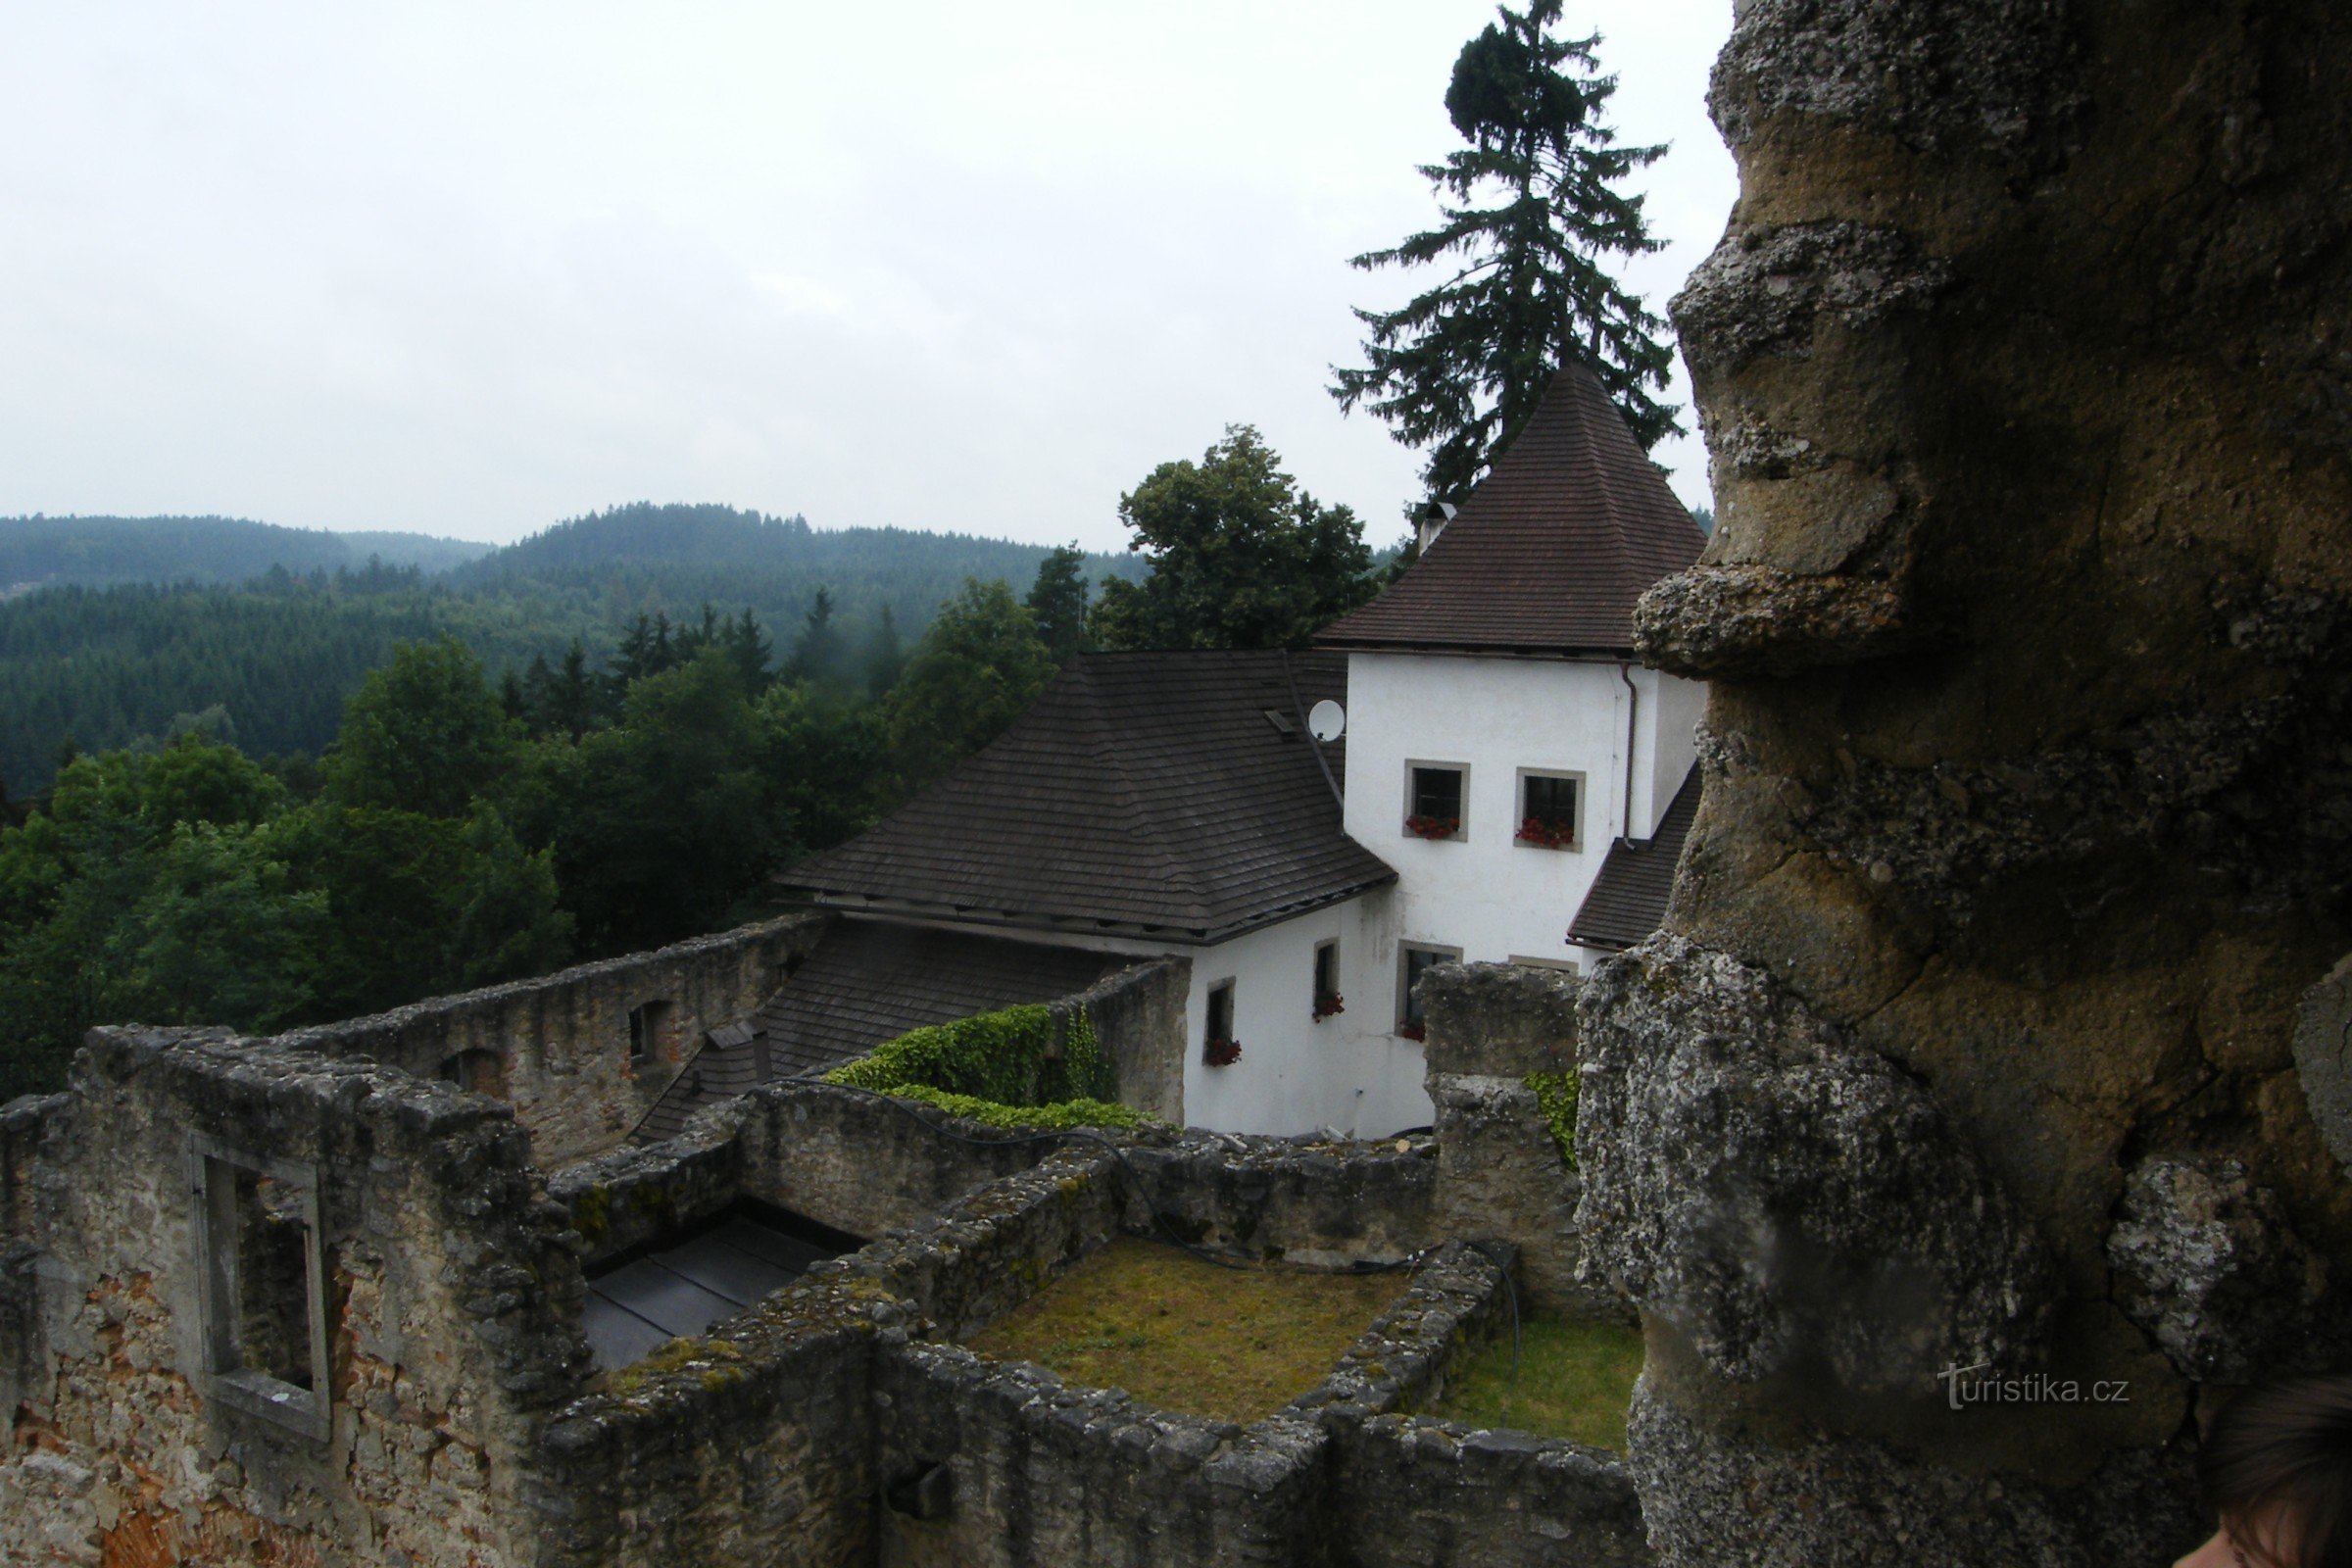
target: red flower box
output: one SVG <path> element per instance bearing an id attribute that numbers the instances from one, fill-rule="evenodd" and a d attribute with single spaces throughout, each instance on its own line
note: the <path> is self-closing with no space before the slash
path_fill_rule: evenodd
<path id="1" fill-rule="evenodd" d="M 1408 815 L 1404 820 L 1404 826 L 1409 833 L 1426 840 L 1442 840 L 1451 838 L 1458 834 L 1460 825 L 1459 817 L 1442 817 L 1426 815 Z"/>
<path id="2" fill-rule="evenodd" d="M 1400 1038 L 1417 1042 L 1426 1041 L 1426 1029 L 1424 1023 L 1408 1021 L 1398 1024 L 1395 1032 Z"/>
<path id="3" fill-rule="evenodd" d="M 1519 842 L 1548 849 L 1569 849 L 1574 847 L 1573 824 L 1531 817 L 1525 819 L 1517 830 L 1516 837 Z"/>
<path id="4" fill-rule="evenodd" d="M 1344 1012 L 1344 998 L 1338 993 L 1319 994 L 1314 1000 L 1311 1017 L 1316 1021 Z"/>
<path id="5" fill-rule="evenodd" d="M 1216 1067 L 1227 1066 L 1239 1061 L 1243 1051 L 1237 1040 L 1213 1040 L 1206 1043 L 1204 1050 L 1204 1059 L 1208 1065 Z"/>

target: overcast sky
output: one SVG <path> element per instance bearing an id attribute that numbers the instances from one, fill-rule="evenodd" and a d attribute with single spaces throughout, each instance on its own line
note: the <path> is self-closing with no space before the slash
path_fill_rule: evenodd
<path id="1" fill-rule="evenodd" d="M 1351 305 L 1394 306 L 1430 278 L 1349 270 L 1345 259 L 1427 225 L 1436 209 L 1416 167 L 1459 145 L 1441 105 L 1454 54 L 1494 14 L 1483 0 L 927 4 L 404 4 L 11 5 L 0 80 L 0 513 L 224 514 L 300 526 L 403 528 L 503 542 L 578 513 L 631 500 L 722 502 L 831 525 L 897 524 L 1118 548 L 1117 498 L 1161 460 L 1198 455 L 1230 422 L 1255 423 L 1313 494 L 1355 506 L 1375 543 L 1396 536 L 1419 462 L 1368 415 L 1340 416 L 1326 368 L 1357 358 Z M 1663 252 L 1630 269 L 1657 310 L 1721 234 L 1737 181 L 1701 104 L 1707 68 L 1730 27 L 1729 0 L 1657 0 L 1606 14 L 1570 0 L 1570 24 L 1600 28 L 1622 133 L 1674 146 L 1643 179 Z M 1689 437 L 1657 449 L 1687 502 L 1705 502 L 1704 452 Z"/>

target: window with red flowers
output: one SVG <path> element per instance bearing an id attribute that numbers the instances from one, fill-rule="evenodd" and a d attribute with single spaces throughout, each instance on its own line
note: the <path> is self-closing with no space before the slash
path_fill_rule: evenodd
<path id="1" fill-rule="evenodd" d="M 1406 764 L 1405 835 L 1435 841 L 1462 839 L 1466 813 L 1468 768 L 1466 764 L 1417 761 Z"/>
<path id="2" fill-rule="evenodd" d="M 1228 1066 L 1240 1058 L 1241 1047 L 1235 1035 L 1235 981 L 1228 979 L 1215 984 L 1208 993 L 1203 1037 L 1203 1061 L 1210 1066 Z"/>
<path id="3" fill-rule="evenodd" d="M 1339 948 L 1336 940 L 1329 940 L 1318 944 L 1314 950 L 1311 990 L 1311 1017 L 1315 1022 L 1345 1011 L 1339 984 Z"/>
<path id="4" fill-rule="evenodd" d="M 1550 850 L 1574 850 L 1582 848 L 1581 821 L 1584 782 L 1581 774 L 1521 769 L 1519 775 L 1519 821 L 1514 837 L 1517 845 Z"/>

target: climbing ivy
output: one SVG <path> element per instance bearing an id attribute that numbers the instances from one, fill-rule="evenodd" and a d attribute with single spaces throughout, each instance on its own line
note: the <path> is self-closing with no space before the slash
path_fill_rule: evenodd
<path id="1" fill-rule="evenodd" d="M 1054 1008 L 1032 1004 L 914 1030 L 825 1075 L 828 1081 L 915 1099 L 991 1125 L 1010 1127 L 1132 1126 L 1146 1119 L 1141 1112 L 1109 1102 L 1116 1086 L 1087 1008 L 1075 1005 L 1057 1017 Z"/>
<path id="2" fill-rule="evenodd" d="M 1523 1082 L 1537 1096 L 1538 1103 L 1565 1165 L 1572 1170 L 1576 1169 L 1575 1140 L 1578 1101 L 1578 1082 L 1574 1072 L 1529 1074 Z"/>
<path id="3" fill-rule="evenodd" d="M 1010 1105 L 907 1084 L 892 1091 L 893 1095 L 930 1104 L 955 1115 L 998 1128 L 1059 1130 L 1090 1127 L 1135 1127 L 1152 1119 L 1131 1106 L 1090 1099 L 1078 1099 L 1041 1106 Z"/>

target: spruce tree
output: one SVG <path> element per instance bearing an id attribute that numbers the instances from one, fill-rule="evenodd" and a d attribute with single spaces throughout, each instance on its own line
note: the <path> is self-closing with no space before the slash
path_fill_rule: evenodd
<path id="1" fill-rule="evenodd" d="M 1089 648 L 1085 625 L 1089 596 L 1084 553 L 1073 544 L 1055 548 L 1042 562 L 1026 600 L 1040 635 L 1057 665 Z"/>
<path id="2" fill-rule="evenodd" d="M 1493 456 L 1532 413 L 1557 368 L 1574 360 L 1592 369 L 1645 448 L 1678 429 L 1674 409 L 1649 395 L 1666 384 L 1672 350 L 1658 335 L 1666 325 L 1603 267 L 1606 258 L 1654 252 L 1641 199 L 1615 188 L 1626 176 L 1664 156 L 1665 146 L 1622 147 L 1601 116 L 1617 80 L 1597 71 L 1598 33 L 1578 40 L 1552 37 L 1564 0 L 1531 0 L 1523 12 L 1498 6 L 1498 18 L 1460 51 L 1445 101 L 1449 117 L 1469 146 L 1420 170 L 1440 195 L 1442 225 L 1351 260 L 1362 270 L 1451 262 L 1454 275 L 1393 312 L 1355 311 L 1370 332 L 1363 368 L 1336 368 L 1332 393 L 1346 411 L 1363 403 L 1409 446 L 1429 449 L 1424 473 L 1433 498 L 1457 500 L 1482 476 Z"/>

